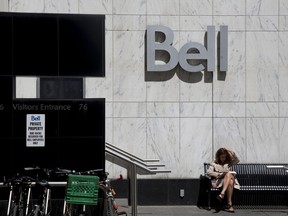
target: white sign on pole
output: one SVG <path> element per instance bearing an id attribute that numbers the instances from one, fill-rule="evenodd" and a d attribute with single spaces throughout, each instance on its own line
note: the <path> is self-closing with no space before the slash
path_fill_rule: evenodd
<path id="1" fill-rule="evenodd" d="M 45 114 L 27 114 L 26 119 L 26 147 L 45 147 Z"/>

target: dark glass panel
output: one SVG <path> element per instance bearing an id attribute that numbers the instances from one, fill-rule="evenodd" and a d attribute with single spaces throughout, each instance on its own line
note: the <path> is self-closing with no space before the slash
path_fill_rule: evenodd
<path id="1" fill-rule="evenodd" d="M 12 17 L 7 13 L 0 13 L 0 39 L 0 76 L 3 75 L 12 75 Z"/>
<path id="2" fill-rule="evenodd" d="M 59 75 L 89 76 L 105 76 L 105 15 L 59 15 Z"/>
<path id="3" fill-rule="evenodd" d="M 57 24 L 57 16 L 53 15 L 43 14 L 30 14 L 14 14 L 13 19 L 13 57 L 14 55 L 13 63 L 14 75 L 36 75 L 40 76 L 49 75 L 49 76 L 58 75 L 58 47 Z"/>
<path id="4" fill-rule="evenodd" d="M 59 136 L 62 137 L 98 137 L 98 136 L 102 137 L 105 132 L 105 101 L 101 99 L 96 99 L 98 100 L 92 99 L 94 100 L 77 100 L 73 101 L 69 100 L 59 102 L 60 105 L 67 106 L 68 109 L 59 112 Z"/>

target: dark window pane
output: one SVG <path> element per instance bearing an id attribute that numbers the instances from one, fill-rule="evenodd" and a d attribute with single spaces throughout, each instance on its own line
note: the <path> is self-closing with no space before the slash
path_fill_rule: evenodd
<path id="1" fill-rule="evenodd" d="M 13 78 L 9 76 L 0 76 L 0 117 L 1 121 L 0 128 L 0 137 L 8 137 L 12 136 L 12 96 L 13 92 L 12 81 Z"/>
<path id="2" fill-rule="evenodd" d="M 43 99 L 82 99 L 83 97 L 83 79 L 81 78 L 61 78 L 57 77 L 55 78 L 40 78 L 40 98 Z"/>
<path id="3" fill-rule="evenodd" d="M 59 18 L 59 74 L 62 75 L 87 76 L 105 76 L 105 15 L 60 15 Z"/>
<path id="4" fill-rule="evenodd" d="M 9 76 L 0 76 L 0 104 L 3 103 L 11 103 L 11 102 L 13 98 L 13 77 Z"/>
<path id="5" fill-rule="evenodd" d="M 5 13 L 0 13 L 0 49 L 0 76 L 3 75 L 12 75 L 12 17 Z"/>
<path id="6" fill-rule="evenodd" d="M 100 99 L 96 100 L 92 100 L 74 101 L 62 101 L 58 103 L 60 104 L 70 106 L 70 110 L 62 111 L 59 112 L 59 137 L 94 137 L 103 136 L 105 133 L 105 109 L 104 100 Z"/>
<path id="7" fill-rule="evenodd" d="M 74 169 L 78 171 L 85 171 L 93 169 L 105 169 L 105 144 L 103 138 L 59 138 L 59 155 L 62 157 L 59 157 L 60 161 L 59 162 L 59 167 L 69 169 Z"/>
<path id="8" fill-rule="evenodd" d="M 45 147 L 26 147 L 26 139 L 24 138 L 14 138 L 13 140 L 12 163 L 13 169 L 13 173 L 19 172 L 23 172 L 24 168 L 27 167 L 37 167 L 35 166 L 46 168 L 55 168 L 56 164 L 57 164 L 58 152 L 58 146 L 57 139 L 53 138 L 46 138 L 45 141 Z"/>
<path id="9" fill-rule="evenodd" d="M 18 14 L 13 16 L 13 52 L 14 60 L 13 64 L 14 68 L 14 75 L 58 75 L 58 49 L 57 26 L 57 17 L 52 15 L 38 14 Z"/>
<path id="10" fill-rule="evenodd" d="M 0 166 L 0 180 L 2 183 L 4 175 L 5 176 L 10 176 L 12 167 L 11 159 L 12 151 L 12 140 L 9 138 L 2 138 L 2 137 L 0 138 L 1 148 Z"/>

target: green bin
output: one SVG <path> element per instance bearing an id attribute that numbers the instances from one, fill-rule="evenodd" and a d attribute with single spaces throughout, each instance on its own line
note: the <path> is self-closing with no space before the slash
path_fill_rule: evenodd
<path id="1" fill-rule="evenodd" d="M 81 175 L 69 174 L 68 177 L 66 192 L 66 202 L 72 204 L 94 205 L 97 205 L 98 201 L 99 182 L 99 178 L 98 176 L 86 175 Z"/>

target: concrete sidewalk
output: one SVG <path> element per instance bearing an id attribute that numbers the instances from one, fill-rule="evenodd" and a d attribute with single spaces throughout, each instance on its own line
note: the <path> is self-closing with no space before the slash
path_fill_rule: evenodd
<path id="1" fill-rule="evenodd" d="M 209 215 L 209 216 L 213 215 L 217 216 L 228 215 L 236 215 L 240 216 L 244 215 L 267 216 L 285 216 L 283 215 L 287 216 L 288 214 L 288 208 L 286 209 L 237 209 L 235 206 L 235 213 L 231 213 L 223 211 L 216 212 L 216 211 L 212 209 L 211 211 L 206 210 L 204 209 L 200 209 L 196 206 L 138 206 L 138 212 L 137 216 L 186 216 L 195 215 L 204 216 Z M 119 211 L 123 210 L 130 214 L 127 215 L 131 215 L 131 207 L 119 206 Z"/>
<path id="2" fill-rule="evenodd" d="M 237 209 L 237 206 L 234 205 L 235 213 L 230 213 L 223 210 L 217 211 L 214 209 L 210 210 L 202 209 L 196 206 L 137 206 L 137 216 L 188 216 L 193 215 L 198 216 L 220 216 L 225 215 L 230 216 L 234 215 L 240 216 L 244 216 L 248 215 L 253 216 L 288 216 L 288 207 L 283 206 L 283 208 L 277 207 L 273 208 L 273 207 L 252 208 L 248 209 L 240 208 Z M 125 211 L 131 216 L 131 206 L 128 206 L 128 199 L 115 199 L 119 207 L 117 211 Z"/>

